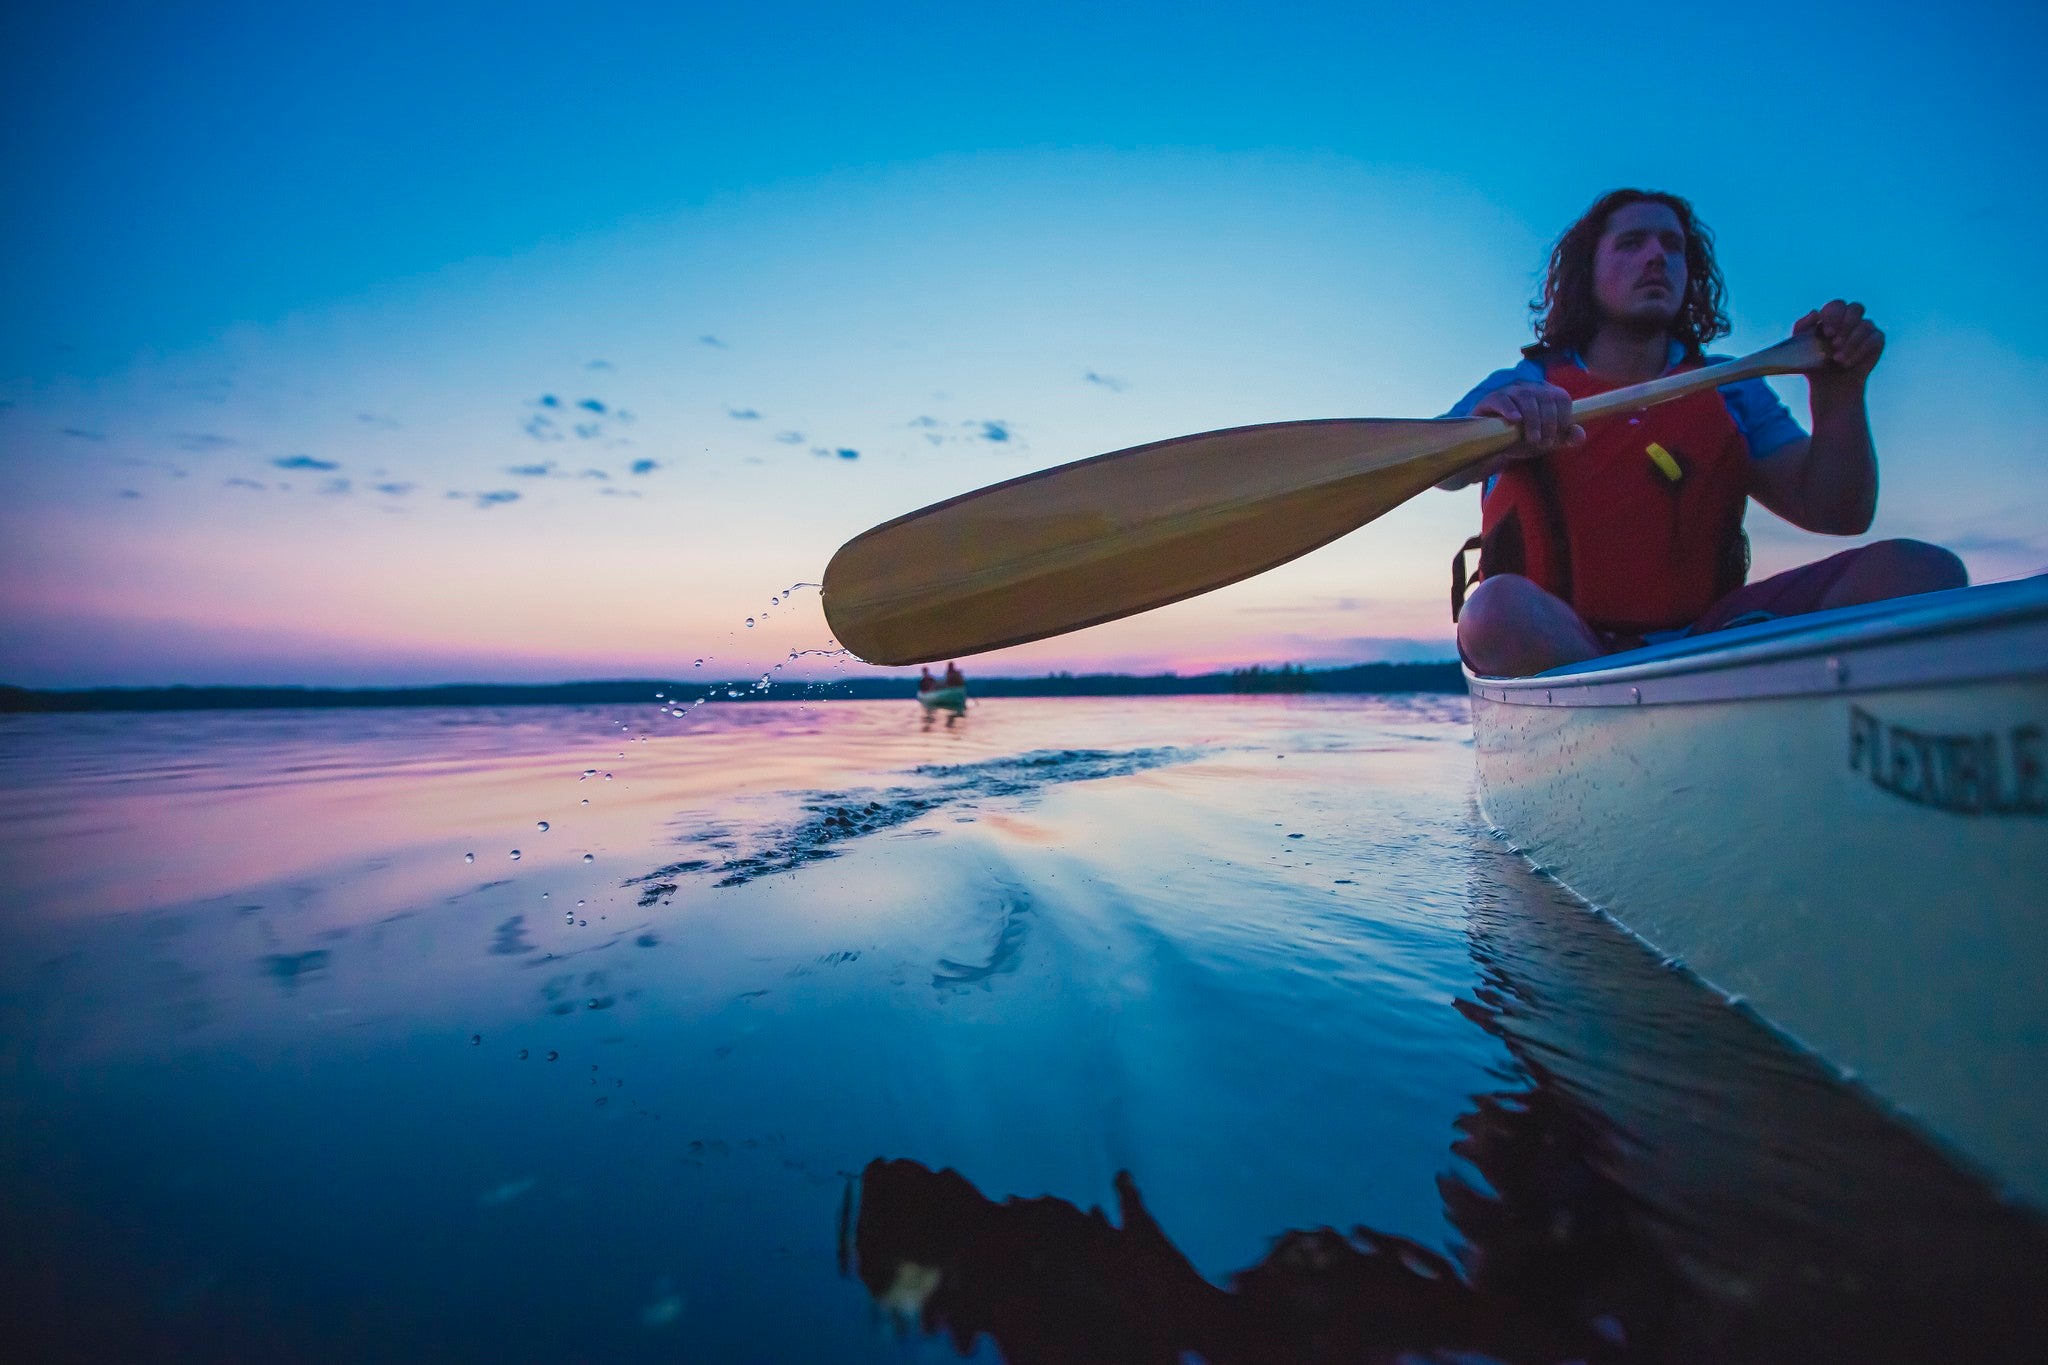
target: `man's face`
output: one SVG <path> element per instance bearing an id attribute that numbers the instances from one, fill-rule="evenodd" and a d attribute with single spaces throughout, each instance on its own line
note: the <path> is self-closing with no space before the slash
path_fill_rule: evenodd
<path id="1" fill-rule="evenodd" d="M 1687 283 L 1684 234 L 1674 210 L 1660 203 L 1638 202 L 1623 206 L 1610 215 L 1597 245 L 1594 266 L 1594 289 L 1600 312 L 1605 320 L 1664 328 L 1677 316 Z"/>

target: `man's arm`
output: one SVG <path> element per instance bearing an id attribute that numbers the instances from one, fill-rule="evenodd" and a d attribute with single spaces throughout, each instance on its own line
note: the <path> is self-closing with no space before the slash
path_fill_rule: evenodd
<path id="1" fill-rule="evenodd" d="M 1874 517 L 1879 483 L 1865 399 L 1868 376 L 1883 351 L 1884 335 L 1863 316 L 1862 305 L 1835 300 L 1800 321 L 1794 332 L 1818 329 L 1830 357 L 1827 367 L 1809 374 L 1813 428 L 1811 437 L 1788 444 L 1753 465 L 1751 494 L 1765 507 L 1801 528 L 1818 533 L 1852 535 L 1868 530 Z"/>

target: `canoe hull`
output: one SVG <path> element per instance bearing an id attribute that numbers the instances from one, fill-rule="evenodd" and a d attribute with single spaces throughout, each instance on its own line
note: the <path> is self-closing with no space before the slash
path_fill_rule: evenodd
<path id="1" fill-rule="evenodd" d="M 929 710 L 964 710 L 966 705 L 966 689 L 964 685 L 955 687 L 943 687 L 917 694 L 920 704 Z"/>
<path id="2" fill-rule="evenodd" d="M 1492 824 L 1577 893 L 1843 1069 L 2021 1196 L 2048 1207 L 2048 746 L 2048 583 L 2017 593 L 1950 593 L 1948 630 L 1931 598 L 1902 629 L 1866 612 L 1841 623 L 1741 640 L 1638 666 L 1516 680 L 1471 679 L 1481 809 Z"/>

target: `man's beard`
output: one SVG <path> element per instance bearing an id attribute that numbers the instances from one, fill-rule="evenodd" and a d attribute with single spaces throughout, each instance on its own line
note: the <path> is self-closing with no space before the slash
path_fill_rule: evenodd
<path id="1" fill-rule="evenodd" d="M 1636 338 L 1646 338 L 1667 334 L 1673 331 L 1678 319 L 1678 309 L 1668 313 L 1647 311 L 1608 317 L 1605 323 L 1626 335 Z"/>

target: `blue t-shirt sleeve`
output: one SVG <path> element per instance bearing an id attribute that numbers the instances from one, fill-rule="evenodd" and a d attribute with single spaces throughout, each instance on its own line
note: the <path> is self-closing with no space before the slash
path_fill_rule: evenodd
<path id="1" fill-rule="evenodd" d="M 1543 368 L 1532 360 L 1525 359 L 1514 367 L 1496 371 L 1483 380 L 1455 404 L 1444 416 L 1448 418 L 1461 418 L 1470 416 L 1477 404 L 1489 394 L 1514 383 L 1544 382 Z"/>
<path id="2" fill-rule="evenodd" d="M 1722 396 L 1735 423 L 1747 440 L 1752 458 L 1765 458 L 1808 434 L 1771 387 L 1760 377 L 1720 387 L 1718 391 Z"/>

